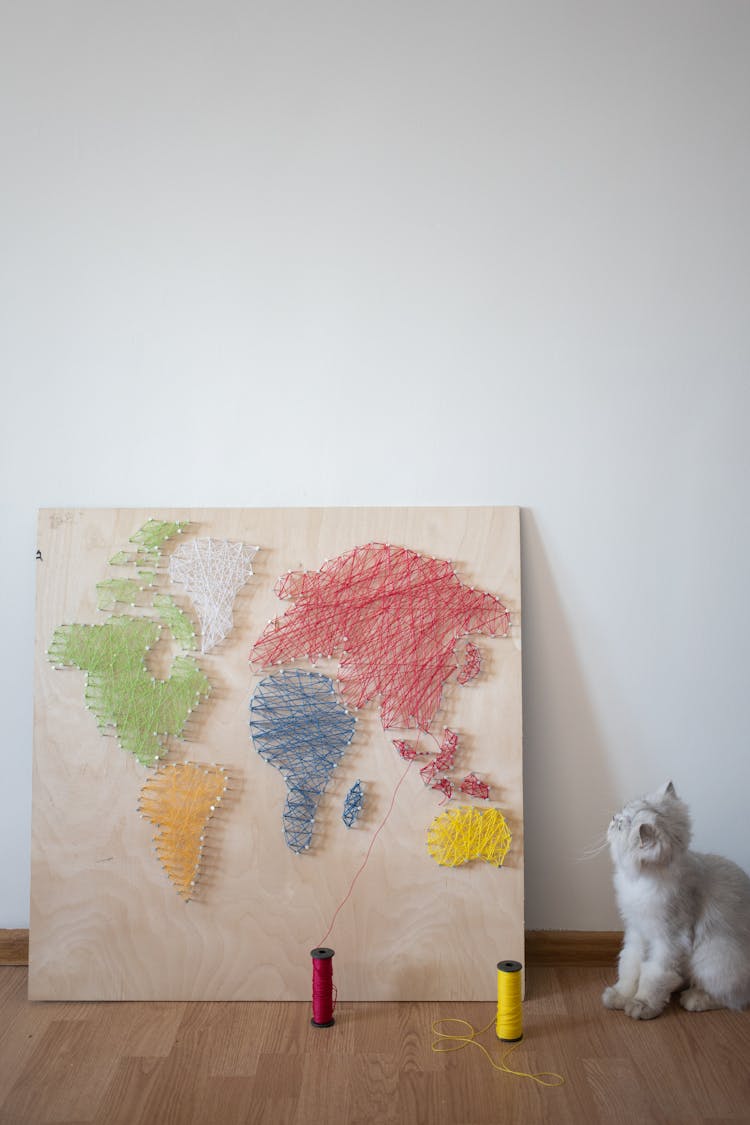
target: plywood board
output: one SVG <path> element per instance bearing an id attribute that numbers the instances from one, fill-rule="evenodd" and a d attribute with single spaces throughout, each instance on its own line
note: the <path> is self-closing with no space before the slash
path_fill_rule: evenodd
<path id="1" fill-rule="evenodd" d="M 30 998 L 62 1000 L 307 1000 L 310 996 L 310 950 L 319 944 L 344 898 L 327 943 L 335 949 L 334 976 L 342 1000 L 493 999 L 498 959 L 523 959 L 523 878 L 519 514 L 516 508 L 350 509 L 162 510 L 45 510 L 40 513 L 38 540 L 30 976 Z M 249 734 L 249 701 L 267 671 L 250 668 L 249 651 L 267 624 L 290 606 L 274 593 L 274 582 L 289 570 L 317 571 L 326 560 L 371 542 L 399 545 L 449 561 L 464 584 L 495 595 L 511 611 L 508 637 L 473 636 L 482 658 L 480 674 L 461 687 L 452 675 L 430 730 L 440 734 L 446 725 L 460 735 L 454 777 L 473 771 L 491 785 L 490 806 L 503 810 L 513 841 L 501 869 L 477 860 L 454 868 L 437 865 L 425 846 L 427 827 L 446 806 L 484 803 L 455 799 L 441 807 L 442 794 L 423 785 L 417 758 L 407 773 L 391 739 L 414 739 L 416 731 L 383 730 L 377 698 L 357 711 L 357 732 L 320 801 L 310 849 L 295 855 L 286 845 L 281 825 L 286 789 L 283 777 L 257 753 Z M 258 546 L 253 575 L 235 598 L 233 630 L 208 653 L 194 656 L 213 689 L 191 717 L 183 738 L 168 738 L 166 761 L 218 762 L 227 770 L 228 792 L 210 824 L 198 894 L 188 903 L 181 898 L 154 855 L 153 825 L 138 813 L 139 794 L 154 770 L 123 749 L 112 726 L 100 733 L 94 713 L 83 706 L 86 675 L 76 667 L 55 667 L 46 654 L 58 626 L 103 623 L 110 613 L 153 618 L 149 589 L 109 611 L 99 610 L 97 583 L 132 570 L 109 562 L 149 518 L 188 521 L 181 537 L 166 542 L 155 581 L 197 624 L 198 616 L 183 587 L 170 582 L 167 563 L 176 543 L 209 536 Z M 357 778 L 366 791 L 362 815 L 350 830 L 340 819 L 345 793 Z M 162 641 L 148 654 L 149 668 L 157 680 L 166 678 L 177 646 Z M 336 677 L 337 660 L 302 661 L 293 666 Z"/>

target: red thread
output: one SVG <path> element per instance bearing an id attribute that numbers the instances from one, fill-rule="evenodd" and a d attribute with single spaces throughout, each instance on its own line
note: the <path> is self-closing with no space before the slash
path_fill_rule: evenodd
<path id="1" fill-rule="evenodd" d="M 433 760 L 420 768 L 420 775 L 425 785 L 429 785 L 432 781 L 438 771 L 436 760 Z"/>
<path id="2" fill-rule="evenodd" d="M 440 746 L 440 751 L 435 759 L 438 770 L 443 771 L 453 768 L 455 755 L 458 743 L 458 735 L 448 728 L 445 728 L 442 742 Z"/>
<path id="3" fill-rule="evenodd" d="M 313 1013 L 312 1022 L 318 1026 L 329 1026 L 334 1022 L 333 1015 L 335 1008 L 335 1003 L 332 967 L 334 951 L 326 948 L 317 948 L 311 951 L 312 963 L 312 1007 Z"/>
<path id="4" fill-rule="evenodd" d="M 336 909 L 328 929 L 320 942 L 320 947 L 328 939 L 333 929 L 339 913 L 352 894 L 355 885 L 369 859 L 375 843 L 379 835 L 389 818 L 393 810 L 398 792 L 413 763 L 409 761 L 394 789 L 389 807 L 381 823 L 375 832 L 362 862 L 351 881 L 348 891 Z"/>
<path id="5" fill-rule="evenodd" d="M 439 751 L 435 757 L 420 769 L 420 775 L 425 785 L 430 785 L 435 779 L 437 775 L 452 769 L 458 744 L 458 734 L 447 727 L 445 727 L 442 741 L 439 745 Z M 448 777 L 441 777 L 430 788 L 444 792 L 444 800 L 449 800 L 453 794 L 454 783 Z M 434 740 L 437 745 L 437 740 L 432 736 Z"/>
<path id="6" fill-rule="evenodd" d="M 478 675 L 481 668 L 481 653 L 477 646 L 471 642 L 467 642 L 464 654 L 464 658 L 457 677 L 459 683 L 463 685 Z"/>
<path id="7" fill-rule="evenodd" d="M 285 663 L 298 658 L 338 657 L 340 690 L 347 706 L 357 709 L 379 696 L 382 728 L 398 727 L 428 729 L 440 706 L 443 684 L 456 669 L 455 650 L 460 637 L 476 633 L 507 636 L 511 619 L 507 609 L 494 595 L 463 585 L 449 561 L 424 556 L 406 548 L 371 542 L 325 562 L 318 571 L 292 571 L 278 580 L 274 589 L 279 597 L 295 603 L 282 615 L 270 622 L 254 645 L 249 658 L 258 667 Z"/>
<path id="8" fill-rule="evenodd" d="M 474 773 L 469 773 L 458 788 L 467 795 L 484 799 L 488 799 L 490 794 L 490 790 L 488 785 L 480 780 Z"/>
<path id="9" fill-rule="evenodd" d="M 444 777 L 436 782 L 432 787 L 432 789 L 442 791 L 445 795 L 444 799 L 447 800 L 451 799 L 453 792 L 453 784 L 448 778 Z"/>
<path id="10" fill-rule="evenodd" d="M 417 755 L 417 751 L 413 745 L 403 740 L 393 739 L 393 744 L 396 749 L 403 760 L 408 761 L 413 761 Z"/>

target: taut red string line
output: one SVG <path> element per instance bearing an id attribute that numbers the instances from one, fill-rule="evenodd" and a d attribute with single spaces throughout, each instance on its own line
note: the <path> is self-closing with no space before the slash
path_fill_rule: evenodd
<path id="1" fill-rule="evenodd" d="M 374 834 L 360 866 L 353 877 L 347 892 L 335 911 L 328 929 L 319 943 L 321 948 L 332 932 L 339 913 L 351 896 L 355 885 L 359 877 L 366 866 L 378 837 L 392 813 L 399 790 L 411 768 L 413 762 L 409 761 L 394 789 L 389 807 L 383 819 Z"/>

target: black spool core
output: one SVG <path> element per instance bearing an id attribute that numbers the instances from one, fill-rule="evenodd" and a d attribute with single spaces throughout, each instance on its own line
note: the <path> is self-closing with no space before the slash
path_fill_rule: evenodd
<path id="1" fill-rule="evenodd" d="M 311 950 L 311 957 L 315 960 L 326 960 L 331 959 L 334 955 L 334 950 L 326 947 L 322 947 Z M 333 1017 L 328 1021 L 318 1022 L 313 1018 L 310 1019 L 311 1026 L 318 1028 L 324 1028 L 332 1026 L 336 1023 Z"/>

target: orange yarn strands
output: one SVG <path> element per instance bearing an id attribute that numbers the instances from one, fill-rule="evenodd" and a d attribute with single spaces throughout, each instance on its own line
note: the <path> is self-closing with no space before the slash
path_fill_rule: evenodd
<path id="1" fill-rule="evenodd" d="M 187 902 L 194 894 L 203 855 L 204 837 L 207 826 L 226 790 L 226 775 L 223 767 L 185 762 L 167 764 L 158 768 L 155 774 L 146 781 L 141 791 L 138 811 L 155 826 L 154 842 L 157 855 L 169 879 Z"/>

